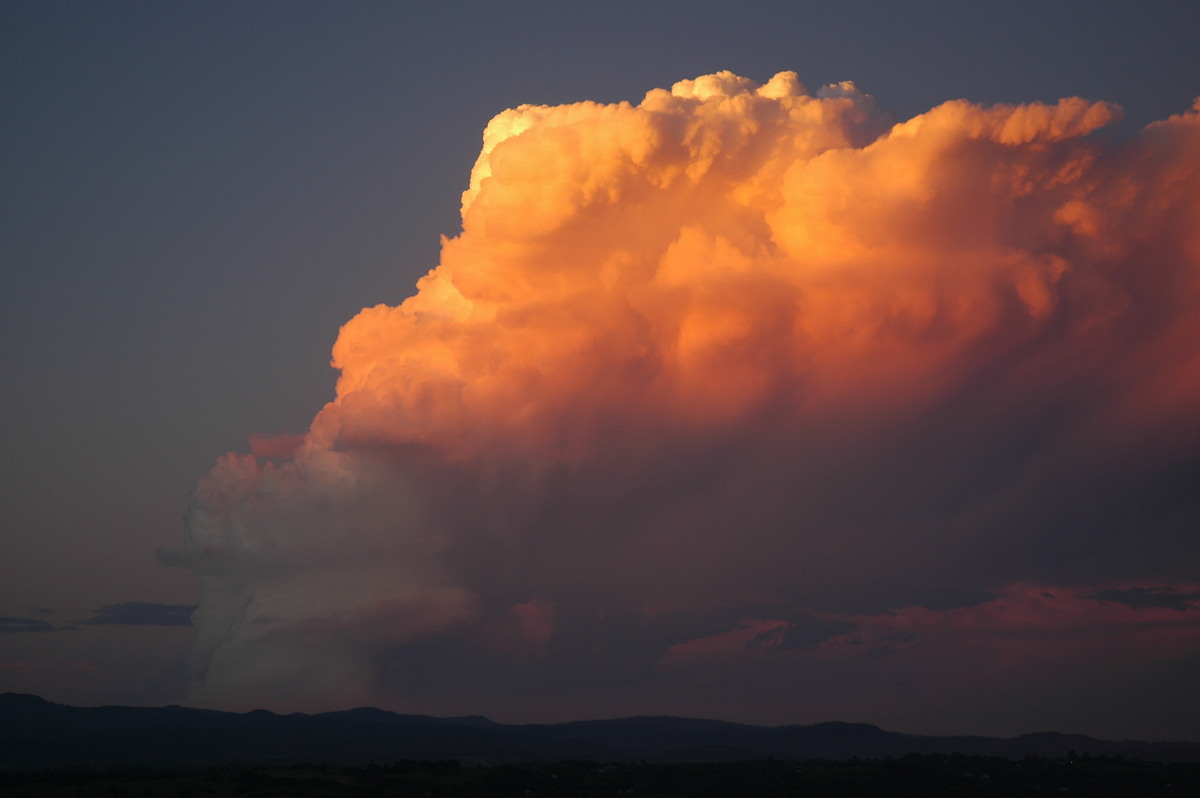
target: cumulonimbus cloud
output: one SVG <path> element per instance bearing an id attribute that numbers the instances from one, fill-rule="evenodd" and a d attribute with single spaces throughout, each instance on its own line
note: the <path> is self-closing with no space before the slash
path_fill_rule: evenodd
<path id="1" fill-rule="evenodd" d="M 200 575 L 197 699 L 224 706 L 332 707 L 358 701 L 401 703 L 455 692 L 486 704 L 491 690 L 555 697 L 604 694 L 665 695 L 691 676 L 683 655 L 730 641 L 738 659 L 798 661 L 831 639 L 882 628 L 878 614 L 914 605 L 912 595 L 975 596 L 924 612 L 986 624 L 1004 613 L 968 612 L 962 604 L 992 605 L 1025 583 L 1091 587 L 1198 582 L 1200 501 L 1192 495 L 1200 451 L 1200 106 L 1115 142 L 1104 131 L 1120 109 L 1075 98 L 1049 104 L 986 107 L 955 100 L 898 124 L 849 82 L 809 93 L 792 72 L 761 85 L 724 71 L 649 92 L 640 103 L 519 106 L 492 119 L 463 197 L 462 233 L 443 242 L 440 263 L 400 305 L 367 307 L 343 327 L 332 350 L 338 388 L 302 440 L 255 439 L 255 455 L 226 454 L 196 489 L 187 522 L 187 549 L 173 557 Z M 910 633 L 948 635 L 955 625 L 927 621 Z"/>

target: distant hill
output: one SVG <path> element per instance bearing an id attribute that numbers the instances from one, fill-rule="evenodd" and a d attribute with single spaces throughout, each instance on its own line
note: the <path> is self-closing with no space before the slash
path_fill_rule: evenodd
<path id="1" fill-rule="evenodd" d="M 305 763 L 336 765 L 390 764 L 402 760 L 456 760 L 471 763 L 553 762 L 571 760 L 618 762 L 724 762 L 771 758 L 849 760 L 920 754 L 959 754 L 1012 758 L 1031 756 L 1062 758 L 1071 753 L 1165 762 L 1200 762 L 1200 743 L 1175 742 L 1107 741 L 1080 735 L 1047 733 L 1008 738 L 904 735 L 864 724 L 830 723 L 768 727 L 669 717 L 644 717 L 551 724 L 502 725 L 480 716 L 445 718 L 400 714 L 369 708 L 310 715 L 299 713 L 281 715 L 261 710 L 242 714 L 181 707 L 112 707 L 80 708 L 51 703 L 31 694 L 0 694 L 0 771 L 30 771 L 79 766 L 92 767 L 190 768 Z"/>

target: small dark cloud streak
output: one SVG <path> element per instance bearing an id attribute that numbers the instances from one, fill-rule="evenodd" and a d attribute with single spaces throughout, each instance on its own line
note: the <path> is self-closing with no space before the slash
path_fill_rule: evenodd
<path id="1" fill-rule="evenodd" d="M 56 629 L 53 625 L 43 620 L 37 619 L 5 616 L 0 618 L 0 634 L 31 632 L 47 632 Z"/>
<path id="2" fill-rule="evenodd" d="M 165 604 L 146 602 L 123 602 L 115 604 L 110 604 L 93 611 L 92 617 L 79 622 L 86 625 L 130 625 L 153 626 L 191 626 L 191 615 L 196 605 Z"/>
<path id="3" fill-rule="evenodd" d="M 1135 608 L 1149 608 L 1153 607 L 1174 609 L 1180 611 L 1197 609 L 1195 603 L 1200 601 L 1200 591 L 1185 593 L 1166 587 L 1133 587 L 1125 589 L 1115 588 L 1107 588 L 1097 592 L 1094 598 L 1100 601 L 1119 603 Z"/>

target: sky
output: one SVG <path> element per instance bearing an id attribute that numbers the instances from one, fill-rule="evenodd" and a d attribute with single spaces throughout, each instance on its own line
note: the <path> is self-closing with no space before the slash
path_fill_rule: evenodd
<path id="1" fill-rule="evenodd" d="M 1190 2 L 922 3 L 62 3 L 0 2 L 0 340 L 5 378 L 0 499 L 0 688 L 78 705 L 173 703 L 235 710 L 320 711 L 362 705 L 520 723 L 660 713 L 765 724 L 866 721 L 902 732 L 1012 735 L 1048 729 L 1114 738 L 1200 739 L 1200 236 L 1200 6 Z"/>

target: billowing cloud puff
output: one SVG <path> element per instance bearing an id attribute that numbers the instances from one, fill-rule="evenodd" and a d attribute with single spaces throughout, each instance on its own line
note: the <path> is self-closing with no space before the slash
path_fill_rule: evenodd
<path id="1" fill-rule="evenodd" d="M 1031 585 L 1070 585 L 1079 602 L 1121 613 L 1121 630 L 1144 620 L 1125 585 L 1170 591 L 1200 580 L 1200 498 L 1200 177 L 1200 108 L 1152 125 L 1125 142 L 1104 133 L 1119 109 L 1074 98 L 1053 104 L 983 107 L 957 100 L 898 124 L 850 82 L 809 93 L 792 72 L 760 85 L 725 71 L 649 92 L 640 103 L 521 106 L 494 117 L 463 196 L 462 233 L 443 242 L 441 262 L 400 305 L 366 308 L 343 327 L 332 351 L 338 388 L 302 440 L 256 438 L 253 455 L 227 454 L 195 490 L 183 560 L 200 574 L 197 699 L 223 706 L 329 707 L 354 702 L 544 717 L 645 710 L 771 717 L 779 692 L 837 640 L 870 640 L 836 679 L 877 679 L 888 651 L 1011 623 L 1011 613 L 975 611 Z M 766 683 L 742 690 L 740 709 L 703 704 L 694 685 L 739 678 L 735 663 Z M 909 671 L 915 709 L 939 676 Z M 926 608 L 895 629 L 878 619 L 915 605 Z M 1196 657 L 1200 646 L 1172 645 L 1166 657 Z"/>

